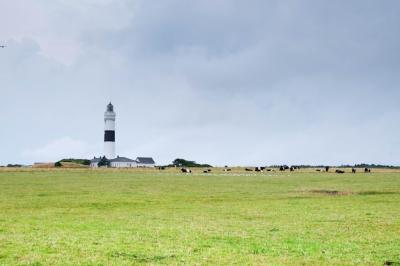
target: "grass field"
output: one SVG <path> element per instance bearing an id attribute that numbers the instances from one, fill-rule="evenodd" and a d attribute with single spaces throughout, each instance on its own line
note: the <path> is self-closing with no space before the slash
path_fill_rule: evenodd
<path id="1" fill-rule="evenodd" d="M 260 265 L 382 265 L 388 260 L 400 264 L 400 172 L 388 172 L 343 174 L 308 172 L 284 172 L 248 173 L 237 170 L 227 173 L 217 170 L 208 175 L 197 173 L 186 175 L 174 170 L 163 171 L 153 170 L 111 170 L 65 169 L 4 170 L 0 171 L 0 265 L 133 265 L 137 264 Z"/>

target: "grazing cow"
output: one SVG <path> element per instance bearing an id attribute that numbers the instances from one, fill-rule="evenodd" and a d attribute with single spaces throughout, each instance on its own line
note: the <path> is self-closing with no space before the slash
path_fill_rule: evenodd
<path id="1" fill-rule="evenodd" d="M 294 167 L 290 167 L 290 171 L 294 171 L 296 169 Z"/>
<path id="2" fill-rule="evenodd" d="M 257 172 L 261 172 L 262 171 L 259 167 L 255 167 L 255 171 Z"/>
<path id="3" fill-rule="evenodd" d="M 364 171 L 366 173 L 370 173 L 371 171 L 371 169 L 367 168 L 365 168 Z"/>
<path id="4" fill-rule="evenodd" d="M 266 171 L 272 171 L 272 169 L 266 169 Z"/>
<path id="5" fill-rule="evenodd" d="M 280 171 L 285 171 L 285 169 L 282 165 L 279 170 Z"/>
<path id="6" fill-rule="evenodd" d="M 207 172 L 211 172 L 211 169 L 207 169 Z"/>
<path id="7" fill-rule="evenodd" d="M 352 173 L 356 173 L 356 169 L 354 168 L 352 168 Z"/>
<path id="8" fill-rule="evenodd" d="M 181 172 L 184 173 L 192 173 L 192 171 L 190 169 L 186 168 L 181 168 Z"/>
<path id="9" fill-rule="evenodd" d="M 335 172 L 339 174 L 341 174 L 345 173 L 345 171 L 337 169 Z"/>
<path id="10" fill-rule="evenodd" d="M 231 169 L 227 168 L 228 169 L 224 169 L 224 171 L 231 171 Z"/>
<path id="11" fill-rule="evenodd" d="M 246 168 L 245 167 L 245 171 L 254 171 L 252 169 Z"/>
<path id="12" fill-rule="evenodd" d="M 161 170 L 165 170 L 165 168 L 166 167 L 162 166 L 157 169 Z"/>
<path id="13" fill-rule="evenodd" d="M 316 171 L 320 172 L 322 170 L 320 169 L 316 169 Z"/>
<path id="14" fill-rule="evenodd" d="M 328 166 L 326 166 L 325 169 L 326 172 L 329 172 L 330 167 Z"/>
<path id="15" fill-rule="evenodd" d="M 262 171 L 266 169 L 266 167 L 260 167 L 260 168 Z"/>
<path id="16" fill-rule="evenodd" d="M 208 173 L 208 171 L 206 170 L 204 170 L 203 173 Z"/>

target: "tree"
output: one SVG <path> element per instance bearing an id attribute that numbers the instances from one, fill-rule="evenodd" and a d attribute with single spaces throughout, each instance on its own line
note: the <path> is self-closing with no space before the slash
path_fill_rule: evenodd
<path id="1" fill-rule="evenodd" d="M 98 167 L 108 167 L 110 166 L 110 162 L 104 155 L 99 162 L 98 165 Z"/>
<path id="2" fill-rule="evenodd" d="M 57 167 L 62 167 L 62 163 L 59 161 L 55 163 L 54 166 Z"/>
<path id="3" fill-rule="evenodd" d="M 212 167 L 211 165 L 207 164 L 199 164 L 194 161 L 191 161 L 183 159 L 177 158 L 172 162 L 172 166 L 179 167 Z"/>

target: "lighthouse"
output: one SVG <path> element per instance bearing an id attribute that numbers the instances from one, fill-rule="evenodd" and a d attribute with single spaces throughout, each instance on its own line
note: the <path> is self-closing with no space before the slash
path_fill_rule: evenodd
<path id="1" fill-rule="evenodd" d="M 104 138 L 104 156 L 108 159 L 113 159 L 116 157 L 115 154 L 115 121 L 116 113 L 115 115 L 113 104 L 112 106 L 111 101 L 107 106 L 106 113 L 105 111 L 104 118 L 105 125 Z"/>
<path id="2" fill-rule="evenodd" d="M 108 167 L 121 168 L 144 167 L 155 167 L 155 162 L 152 157 L 138 157 L 134 160 L 126 157 L 116 156 L 115 149 L 115 121 L 116 115 L 111 101 L 107 106 L 104 116 L 105 127 L 104 134 L 104 154 L 98 158 L 95 156 L 90 162 L 90 167 Z M 104 156 L 108 159 L 108 163 L 106 165 L 103 156 Z"/>

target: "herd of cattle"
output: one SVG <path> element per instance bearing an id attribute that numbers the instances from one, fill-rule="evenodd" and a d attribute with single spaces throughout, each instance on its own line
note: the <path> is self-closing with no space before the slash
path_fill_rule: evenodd
<path id="1" fill-rule="evenodd" d="M 258 172 L 271 171 L 275 171 L 275 169 L 273 169 L 265 167 L 255 167 L 254 169 L 250 168 L 245 168 L 245 171 L 253 171 Z M 284 171 L 288 170 L 291 172 L 296 171 L 294 170 L 298 170 L 301 168 L 298 166 L 290 166 L 284 165 L 279 167 L 279 171 Z M 184 173 L 192 173 L 192 170 L 188 168 L 180 168 L 181 172 Z M 324 172 L 329 172 L 330 168 L 331 167 L 327 166 L 323 169 L 316 169 L 316 171 L 321 172 L 326 171 Z M 346 173 L 344 172 L 346 171 L 339 169 L 335 170 L 335 173 L 340 174 Z M 364 173 L 370 173 L 372 169 L 368 168 L 364 168 Z M 225 166 L 223 170 L 223 171 L 227 172 L 233 170 Z M 209 173 L 213 170 L 209 169 L 205 169 L 207 170 L 203 170 L 203 173 Z M 351 171 L 352 173 L 356 173 L 358 169 L 352 168 Z M 165 170 L 165 167 L 160 167 L 157 169 L 161 170 Z"/>

